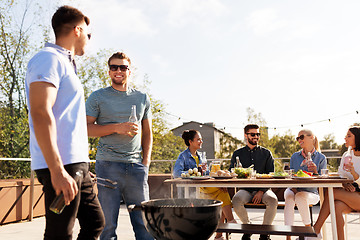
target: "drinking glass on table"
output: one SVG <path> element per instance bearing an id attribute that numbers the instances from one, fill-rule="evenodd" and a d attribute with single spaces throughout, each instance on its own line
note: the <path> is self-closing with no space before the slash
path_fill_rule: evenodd
<path id="1" fill-rule="evenodd" d="M 256 169 L 255 171 L 252 167 L 251 169 L 250 167 L 249 172 L 250 179 L 256 179 Z"/>

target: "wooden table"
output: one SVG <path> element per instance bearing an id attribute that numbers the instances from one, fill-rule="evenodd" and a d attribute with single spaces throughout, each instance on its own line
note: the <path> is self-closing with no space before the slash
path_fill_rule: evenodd
<path id="1" fill-rule="evenodd" d="M 315 178 L 307 179 L 292 178 L 282 179 L 239 179 L 235 178 L 231 179 L 211 179 L 204 180 L 184 179 L 179 178 L 175 179 L 171 179 L 165 180 L 165 183 L 169 183 L 174 184 L 179 187 L 184 187 L 185 191 L 185 198 L 189 198 L 189 187 L 196 187 L 196 197 L 199 197 L 199 187 L 216 187 L 257 188 L 267 188 L 274 187 L 278 188 L 285 187 L 283 188 L 292 187 L 319 187 L 321 191 L 325 188 L 328 188 L 329 199 L 332 231 L 333 239 L 337 240 L 336 218 L 335 213 L 334 197 L 333 188 L 336 187 L 342 187 L 342 183 L 349 183 L 353 182 L 352 180 L 336 178 L 336 179 Z M 324 234 L 324 240 L 326 237 Z"/>

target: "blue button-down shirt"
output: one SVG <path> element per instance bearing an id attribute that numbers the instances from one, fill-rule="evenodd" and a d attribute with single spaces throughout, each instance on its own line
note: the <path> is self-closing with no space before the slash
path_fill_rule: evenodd
<path id="1" fill-rule="evenodd" d="M 308 168 L 306 164 L 302 166 L 300 166 L 303 160 L 305 159 L 300 150 L 299 152 L 295 152 L 292 156 L 290 160 L 290 169 L 294 169 L 294 173 L 301 169 L 302 170 L 308 171 Z M 321 169 L 326 169 L 327 167 L 327 161 L 325 155 L 315 150 L 314 153 L 312 153 L 311 157 L 317 168 L 318 173 L 321 173 Z M 298 188 L 299 191 L 305 191 L 317 193 L 318 192 L 316 188 Z"/>

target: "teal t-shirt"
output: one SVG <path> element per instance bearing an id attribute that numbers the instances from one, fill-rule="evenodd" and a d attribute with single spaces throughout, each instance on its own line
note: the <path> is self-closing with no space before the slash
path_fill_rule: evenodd
<path id="1" fill-rule="evenodd" d="M 150 98 L 146 94 L 131 88 L 126 91 L 118 91 L 111 87 L 107 87 L 93 92 L 86 101 L 86 114 L 96 118 L 96 123 L 101 125 L 128 122 L 131 112 L 131 106 L 136 104 L 136 110 L 137 118 L 139 121 L 139 133 L 133 137 L 117 134 L 113 134 L 101 137 L 97 149 L 96 160 L 100 160 L 126 162 L 142 162 L 141 151 L 142 151 L 141 142 L 141 127 L 142 120 L 149 119 L 151 118 Z"/>

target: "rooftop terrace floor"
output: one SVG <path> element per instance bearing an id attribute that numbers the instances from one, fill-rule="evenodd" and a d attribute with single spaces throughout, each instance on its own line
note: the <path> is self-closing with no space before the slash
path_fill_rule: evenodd
<path id="1" fill-rule="evenodd" d="M 45 224 L 45 220 L 44 216 L 39 218 L 36 218 L 31 222 L 26 221 L 0 226 L 0 240 L 38 240 L 43 238 L 43 233 Z M 122 204 L 119 217 L 119 225 L 117 231 L 118 239 L 125 240 L 135 240 L 129 218 L 125 205 Z M 355 214 L 350 214 L 348 217 L 348 228 L 349 240 L 360 240 L 360 236 L 359 232 L 360 224 L 359 215 Z M 262 224 L 263 209 L 248 209 L 249 215 L 253 223 Z M 283 210 L 279 209 L 273 224 L 279 225 L 283 225 L 284 219 Z M 302 226 L 300 215 L 295 210 L 295 225 Z M 319 210 L 319 206 L 314 206 L 313 211 L 313 216 L 316 221 Z M 328 239 L 331 239 L 331 234 L 330 221 L 328 217 L 327 224 Z M 240 240 L 242 235 L 243 234 L 232 234 L 232 240 Z M 285 239 L 285 236 L 271 236 L 271 240 Z M 75 237 L 79 230 L 79 226 L 77 223 L 74 230 L 74 235 Z M 253 235 L 252 239 L 258 239 L 258 235 Z M 239 223 L 240 221 L 234 212 L 234 214 Z M 214 239 L 213 235 L 210 239 Z M 296 237 L 291 238 L 295 239 Z"/>

